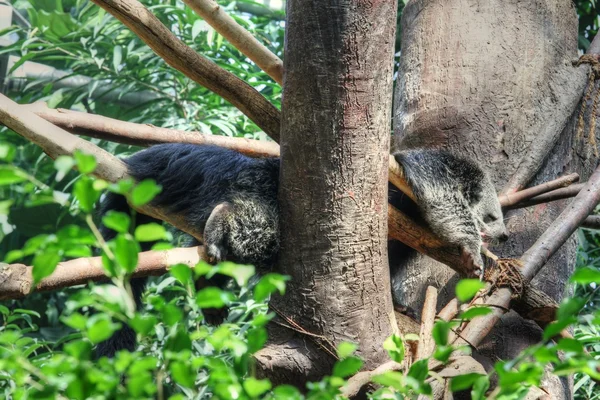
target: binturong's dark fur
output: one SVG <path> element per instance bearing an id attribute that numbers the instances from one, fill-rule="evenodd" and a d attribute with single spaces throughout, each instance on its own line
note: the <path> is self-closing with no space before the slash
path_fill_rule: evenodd
<path id="1" fill-rule="evenodd" d="M 251 158 L 234 151 L 212 146 L 184 144 L 166 144 L 155 146 L 137 153 L 125 160 L 130 174 L 137 180 L 152 178 L 162 186 L 162 191 L 153 201 L 153 205 L 165 207 L 170 211 L 184 216 L 188 223 L 195 225 L 203 232 L 205 248 L 211 263 L 226 259 L 240 263 L 254 264 L 260 272 L 270 268 L 274 264 L 279 248 L 279 215 L 277 199 L 279 171 L 279 158 Z M 475 163 L 440 150 L 412 150 L 395 153 L 395 158 L 403 167 L 407 180 L 419 202 L 421 215 L 439 237 L 449 242 L 464 247 L 476 266 L 482 267 L 480 252 L 483 236 L 487 239 L 503 239 L 506 234 L 499 203 L 493 185 L 487 176 Z M 133 349 L 135 342 L 134 331 L 126 327 L 98 347 L 97 354 L 111 356 L 119 349 Z M 110 210 L 129 212 L 129 206 L 122 196 L 107 194 L 100 208 L 101 215 Z M 143 281 L 135 280 L 132 284 L 137 303 L 143 290 Z M 101 231 L 106 240 L 114 238 L 114 232 L 102 226 Z M 151 218 L 139 215 L 137 224 L 151 222 Z M 402 196 L 399 192 L 391 192 L 391 202 Z M 189 245 L 197 245 L 197 241 L 191 241 Z"/>

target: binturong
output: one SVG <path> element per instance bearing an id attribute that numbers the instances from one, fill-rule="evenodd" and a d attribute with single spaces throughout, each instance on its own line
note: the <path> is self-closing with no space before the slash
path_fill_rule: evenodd
<path id="1" fill-rule="evenodd" d="M 280 162 L 278 158 L 250 158 L 235 151 L 214 146 L 185 144 L 161 144 L 141 151 L 124 160 L 131 176 L 138 181 L 150 178 L 162 186 L 162 191 L 152 200 L 152 205 L 162 207 L 185 218 L 187 223 L 197 227 L 203 234 L 205 252 L 210 262 L 215 263 L 227 259 L 235 262 L 255 265 L 259 273 L 267 272 L 275 264 L 279 248 L 279 214 L 277 198 Z M 476 268 L 482 268 L 481 247 L 484 241 L 501 240 L 507 236 L 496 192 L 487 174 L 474 162 L 442 150 L 411 150 L 396 152 L 394 156 L 403 169 L 407 181 L 418 201 L 421 216 L 441 239 L 464 249 L 465 258 Z M 130 328 L 126 327 L 98 347 L 97 354 L 111 356 L 121 348 L 134 350 L 135 336 Z M 126 198 L 109 192 L 100 204 L 100 215 L 110 211 L 130 212 Z M 132 280 L 132 286 L 138 307 L 144 287 L 144 280 Z M 112 239 L 116 233 L 101 225 L 101 233 L 106 240 Z M 155 221 L 150 217 L 138 215 L 137 224 Z M 227 282 L 223 278 L 215 277 L 210 284 L 222 285 Z M 403 193 L 391 192 L 390 203 Z M 200 244 L 194 238 L 187 243 L 191 246 Z"/>

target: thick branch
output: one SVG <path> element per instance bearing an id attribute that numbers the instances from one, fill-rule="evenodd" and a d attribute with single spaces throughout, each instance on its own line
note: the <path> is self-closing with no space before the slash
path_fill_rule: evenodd
<path id="1" fill-rule="evenodd" d="M 51 109 L 43 102 L 20 106 L 32 112 L 48 121 L 75 134 L 82 135 L 122 143 L 140 146 L 148 146 L 161 143 L 185 143 L 214 145 L 235 150 L 253 157 L 279 157 L 279 147 L 276 142 L 254 140 L 239 137 L 231 137 L 157 127 L 147 124 L 140 124 L 122 121 L 98 115 L 63 109 Z"/>
<path id="2" fill-rule="evenodd" d="M 52 158 L 56 158 L 62 155 L 72 156 L 74 152 L 78 150 L 94 156 L 97 162 L 97 166 L 94 175 L 110 182 L 116 182 L 129 176 L 124 163 L 113 155 L 87 141 L 74 136 L 31 112 L 24 109 L 6 96 L 0 94 L 0 122 L 7 126 L 22 136 L 41 147 L 46 154 Z M 185 219 L 160 208 L 146 205 L 137 209 L 143 213 L 165 221 L 179 229 L 201 240 L 202 232 L 196 227 L 187 223 Z"/>
<path id="3" fill-rule="evenodd" d="M 170 65 L 201 85 L 221 96 L 245 114 L 272 138 L 278 142 L 280 126 L 280 113 L 274 106 L 257 91 L 239 78 L 219 67 L 215 63 L 200 55 L 180 40 L 137 0 L 94 0 L 94 2 L 106 10 L 121 21 L 135 33 L 162 58 Z"/>
<path id="4" fill-rule="evenodd" d="M 213 28 L 230 42 L 234 46 L 255 63 L 278 83 L 283 85 L 283 64 L 282 60 L 270 51 L 251 34 L 241 26 L 231 17 L 213 0 L 184 0 L 185 3 L 192 8 L 195 12 L 209 23 Z"/>
<path id="5" fill-rule="evenodd" d="M 578 227 L 581 223 L 594 209 L 600 201 L 600 166 L 592 175 L 581 191 L 569 205 L 525 254 L 520 258 L 523 265 L 521 272 L 526 283 L 531 281 L 555 252 L 562 246 Z M 513 290 L 507 288 L 500 288 L 493 291 L 483 304 L 493 305 L 491 314 L 477 318 L 469 323 L 462 332 L 456 343 L 477 346 L 490 331 L 495 324 L 509 307 Z"/>
<path id="6" fill-rule="evenodd" d="M 85 284 L 90 281 L 97 282 L 107 280 L 102 264 L 101 256 L 76 259 L 59 263 L 53 273 L 38 284 L 35 291 L 49 291 L 81 284 Z M 176 264 L 183 264 L 193 267 L 202 259 L 199 254 L 203 254 L 203 248 L 201 246 L 188 248 L 178 248 L 160 251 L 149 251 L 140 253 L 137 267 L 132 276 L 137 277 L 157 276 L 166 273 L 169 267 Z M 21 264 L 0 264 L 0 300 L 21 298 L 31 293 L 33 289 L 32 267 Z"/>
<path id="7" fill-rule="evenodd" d="M 555 113 L 551 115 L 550 121 L 544 124 L 545 128 L 531 143 L 528 150 L 517 169 L 503 189 L 501 193 L 506 194 L 514 193 L 524 187 L 535 175 L 541 167 L 548 154 L 554 147 L 569 119 L 573 114 L 577 107 L 580 101 L 587 82 L 587 73 L 581 77 L 581 79 L 576 87 L 572 87 L 571 90 L 560 96 L 560 103 L 557 104 L 557 108 Z M 600 43 L 600 35 L 596 35 L 586 54 L 597 54 Z M 576 68 L 588 72 L 590 68 L 589 65 L 583 64 Z"/>

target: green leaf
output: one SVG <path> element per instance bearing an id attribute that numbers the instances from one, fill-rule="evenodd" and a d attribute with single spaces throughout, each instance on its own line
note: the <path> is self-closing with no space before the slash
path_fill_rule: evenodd
<path id="1" fill-rule="evenodd" d="M 169 364 L 169 369 L 173 378 L 175 382 L 182 386 L 189 388 L 193 388 L 195 385 L 195 378 L 196 376 L 188 364 L 178 361 L 174 361 Z"/>
<path id="2" fill-rule="evenodd" d="M 191 351 L 192 343 L 188 334 L 188 333 L 178 328 L 175 335 L 170 336 L 167 341 L 165 347 L 167 349 L 177 353 L 185 351 Z"/>
<path id="3" fill-rule="evenodd" d="M 559 322 L 564 319 L 572 320 L 573 316 L 578 315 L 581 310 L 585 305 L 586 299 L 582 297 L 572 297 L 574 298 L 569 298 L 562 301 L 556 314 L 556 318 Z"/>
<path id="4" fill-rule="evenodd" d="M 97 314 L 90 318 L 88 322 L 88 326 L 86 334 L 89 340 L 94 344 L 101 342 L 111 337 L 113 333 L 120 328 L 120 324 L 116 324 L 109 320 L 107 314 Z"/>
<path id="5" fill-rule="evenodd" d="M 268 273 L 261 278 L 255 287 L 254 292 L 254 297 L 255 301 L 260 302 L 264 301 L 266 298 L 276 291 L 278 291 L 282 296 L 285 292 L 285 283 L 289 278 L 278 274 L 272 273 Z"/>
<path id="6" fill-rule="evenodd" d="M 247 284 L 249 280 L 255 273 L 255 269 L 252 265 L 248 265 L 238 264 L 226 261 L 221 263 L 216 267 L 216 271 L 221 274 L 228 276 L 234 279 L 239 286 L 243 286 Z"/>
<path id="7" fill-rule="evenodd" d="M 334 364 L 333 372 L 333 376 L 336 376 L 341 378 L 345 378 L 355 374 L 355 373 L 359 371 L 363 364 L 362 360 L 359 357 L 352 356 L 339 361 Z"/>
<path id="8" fill-rule="evenodd" d="M 484 282 L 477 279 L 461 279 L 456 286 L 456 296 L 461 302 L 465 302 L 471 300 L 477 293 L 480 290 L 485 286 Z"/>
<path id="9" fill-rule="evenodd" d="M 280 385 L 275 388 L 272 392 L 273 400 L 300 400 L 305 399 L 300 392 L 296 387 L 289 385 Z"/>
<path id="10" fill-rule="evenodd" d="M 0 166 L 0 186 L 14 184 L 22 182 L 27 180 L 27 175 L 17 168 L 12 166 Z"/>
<path id="11" fill-rule="evenodd" d="M 243 387 L 246 393 L 252 398 L 256 398 L 260 396 L 270 390 L 272 386 L 269 380 L 265 379 L 266 380 L 259 380 L 252 377 L 248 377 L 243 383 Z"/>
<path id="12" fill-rule="evenodd" d="M 129 216 L 124 213 L 111 210 L 106 213 L 102 218 L 102 222 L 104 226 L 115 231 L 119 233 L 124 233 L 128 232 L 131 220 Z"/>
<path id="13" fill-rule="evenodd" d="M 137 207 L 142 206 L 148 203 L 161 191 L 161 187 L 157 185 L 155 181 L 151 179 L 145 179 L 135 186 L 132 191 L 131 196 L 131 201 L 133 206 Z"/>
<path id="14" fill-rule="evenodd" d="M 53 273 L 61 259 L 58 249 L 48 248 L 41 252 L 36 254 L 33 260 L 33 265 L 32 274 L 34 281 L 34 285 L 38 284 L 43 278 L 47 277 Z"/>
<path id="15" fill-rule="evenodd" d="M 97 165 L 96 158 L 92 155 L 86 154 L 80 151 L 76 151 L 74 154 L 74 158 L 78 168 L 79 172 L 83 174 L 87 174 L 92 173 L 95 169 Z"/>
<path id="16" fill-rule="evenodd" d="M 88 319 L 88 317 L 76 312 L 68 316 L 61 319 L 64 324 L 74 329 L 79 331 L 83 331 L 85 329 Z"/>
<path id="17" fill-rule="evenodd" d="M 250 353 L 254 353 L 262 348 L 266 342 L 268 338 L 266 329 L 263 327 L 258 327 L 248 330 L 247 334 L 247 338 L 248 350 Z"/>
<path id="18" fill-rule="evenodd" d="M 64 351 L 72 357 L 80 361 L 90 360 L 92 355 L 92 344 L 85 341 L 82 340 L 78 341 L 72 341 L 64 345 Z"/>
<path id="19" fill-rule="evenodd" d="M 172 266 L 169 270 L 170 274 L 178 280 L 181 284 L 185 286 L 192 282 L 192 272 L 191 268 L 184 264 L 179 264 Z"/>
<path id="20" fill-rule="evenodd" d="M 143 336 L 148 335 L 148 333 L 152 331 L 158 322 L 157 318 L 151 315 L 144 315 L 136 314 L 129 322 L 129 324 L 134 330 L 138 334 Z"/>
<path id="21" fill-rule="evenodd" d="M 454 350 L 453 346 L 442 345 L 438 345 L 435 350 L 433 356 L 435 359 L 443 363 L 446 363 L 449 359 L 451 355 Z"/>
<path id="22" fill-rule="evenodd" d="M 115 259 L 124 270 L 129 273 L 133 272 L 137 266 L 138 260 L 138 254 L 141 250 L 139 244 L 135 241 L 131 239 L 129 235 L 125 234 L 119 234 L 114 240 L 114 251 Z"/>
<path id="23" fill-rule="evenodd" d="M 76 198 L 79 202 L 79 205 L 82 210 L 87 213 L 91 213 L 94 209 L 94 205 L 100 197 L 100 192 L 95 190 L 93 187 L 93 180 L 86 176 L 81 176 L 81 178 L 75 183 L 73 193 Z"/>
<path id="24" fill-rule="evenodd" d="M 121 65 L 122 61 L 122 48 L 119 44 L 113 48 L 113 66 L 115 71 L 119 73 L 119 66 Z"/>
<path id="25" fill-rule="evenodd" d="M 490 386 L 489 377 L 484 375 L 478 378 L 475 382 L 472 388 L 471 395 L 472 400 L 482 400 L 486 398 L 485 395 Z"/>
<path id="26" fill-rule="evenodd" d="M 377 375 L 372 378 L 372 382 L 380 384 L 384 386 L 391 387 L 401 392 L 403 392 L 405 388 L 404 383 L 405 379 L 404 375 L 400 372 L 396 371 L 389 371 L 379 375 Z"/>
<path id="27" fill-rule="evenodd" d="M 63 155 L 56 158 L 54 162 L 54 167 L 57 171 L 57 174 L 55 178 L 57 182 L 62 180 L 66 175 L 76 165 L 75 161 L 72 157 Z"/>
<path id="28" fill-rule="evenodd" d="M 183 319 L 183 314 L 182 310 L 178 307 L 172 304 L 168 304 L 161 310 L 162 320 L 166 326 L 173 326 L 178 323 Z"/>
<path id="29" fill-rule="evenodd" d="M 591 267 L 583 267 L 576 270 L 573 274 L 570 279 L 571 282 L 580 284 L 584 285 L 594 283 L 600 283 L 600 272 L 598 269 Z"/>
<path id="30" fill-rule="evenodd" d="M 356 344 L 348 342 L 342 342 L 337 346 L 337 350 L 336 350 L 338 358 L 343 359 L 350 356 L 351 355 L 355 352 L 358 347 Z"/>
<path id="31" fill-rule="evenodd" d="M 581 354 L 584 352 L 584 348 L 582 343 L 579 341 L 575 339 L 569 338 L 561 338 L 557 344 L 557 348 L 560 350 L 567 352 L 571 352 Z"/>
<path id="32" fill-rule="evenodd" d="M 423 359 L 417 361 L 412 364 L 409 370 L 407 375 L 413 378 L 421 383 L 424 382 L 428 375 L 429 370 L 428 369 L 428 359 Z"/>
<path id="33" fill-rule="evenodd" d="M 10 163 L 12 162 L 16 154 L 16 148 L 13 144 L 4 142 L 0 142 L 0 160 Z"/>
<path id="34" fill-rule="evenodd" d="M 472 373 L 461 375 L 452 378 L 451 383 L 451 392 L 455 392 L 468 389 L 472 387 L 475 383 L 477 381 L 483 376 L 482 374 Z"/>
<path id="35" fill-rule="evenodd" d="M 434 325 L 432 332 L 432 336 L 435 342 L 439 346 L 444 346 L 448 344 L 448 336 L 450 331 L 451 325 L 448 321 L 438 320 Z"/>
<path id="36" fill-rule="evenodd" d="M 394 334 L 386 339 L 383 344 L 383 348 L 387 351 L 391 359 L 396 362 L 400 364 L 403 360 L 405 355 L 405 350 L 402 338 Z"/>
<path id="37" fill-rule="evenodd" d="M 199 290 L 196 295 L 196 304 L 201 308 L 221 308 L 230 303 L 230 293 L 224 291 L 216 287 L 206 287 L 206 288 Z"/>
<path id="38" fill-rule="evenodd" d="M 162 240 L 170 240 L 170 236 L 167 232 L 165 228 L 161 225 L 157 223 L 147 223 L 149 224 L 144 224 L 137 227 L 134 235 L 136 239 L 141 242 L 146 242 Z"/>
<path id="39" fill-rule="evenodd" d="M 9 215 L 10 209 L 10 207 L 14 204 L 14 200 L 3 200 L 5 201 L 0 201 L 0 215 Z"/>
<path id="40" fill-rule="evenodd" d="M 491 308 L 483 306 L 474 306 L 461 313 L 460 318 L 464 320 L 471 320 L 477 317 L 487 315 L 491 313 L 492 312 Z"/>
<path id="41" fill-rule="evenodd" d="M 192 27 L 192 33 L 191 31 L 192 36 L 192 40 L 194 40 L 198 35 L 201 31 L 206 30 L 205 25 L 206 27 L 206 22 L 200 19 L 199 19 L 194 22 L 194 23 Z"/>

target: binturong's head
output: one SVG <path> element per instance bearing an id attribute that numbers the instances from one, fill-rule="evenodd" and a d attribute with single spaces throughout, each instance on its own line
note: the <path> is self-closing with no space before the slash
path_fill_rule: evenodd
<path id="1" fill-rule="evenodd" d="M 485 177 L 481 180 L 482 187 L 480 198 L 473 203 L 472 207 L 473 213 L 476 219 L 478 226 L 484 245 L 489 244 L 493 244 L 504 241 L 508 239 L 508 233 L 504 221 L 501 206 L 494 187 L 488 175 L 484 173 Z"/>

